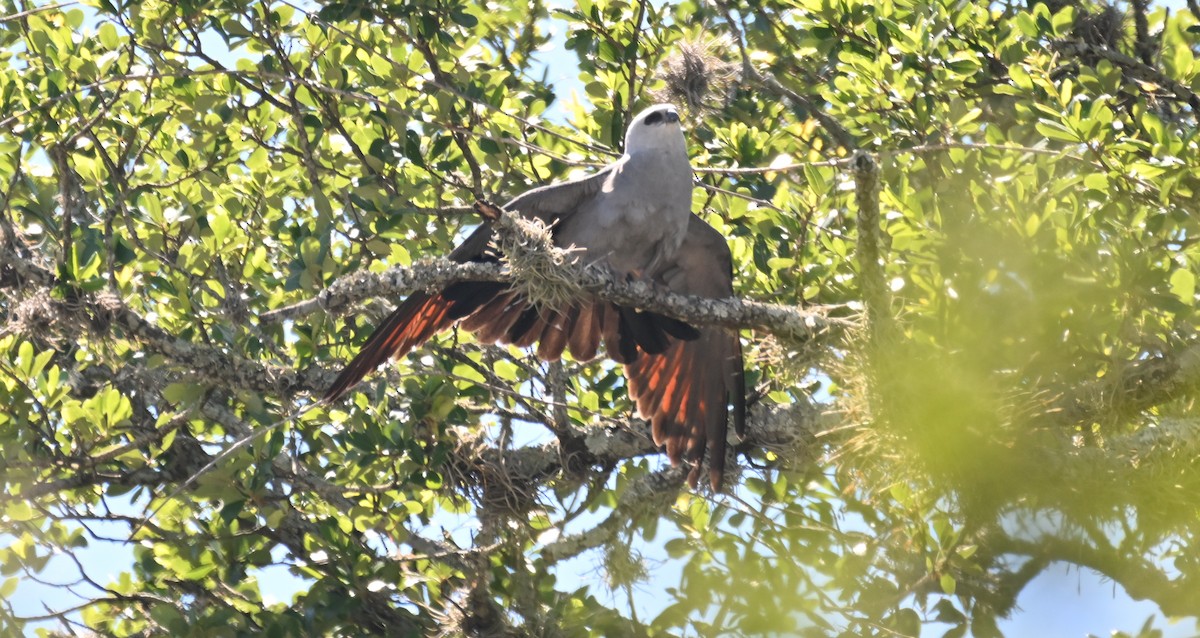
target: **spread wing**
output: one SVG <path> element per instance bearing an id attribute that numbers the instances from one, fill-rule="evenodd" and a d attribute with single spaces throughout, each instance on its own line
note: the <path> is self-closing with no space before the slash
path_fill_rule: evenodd
<path id="1" fill-rule="evenodd" d="M 639 414 L 651 422 L 654 443 L 664 447 L 673 465 L 685 460 L 694 466 L 687 480 L 695 487 L 706 448 L 709 456 L 709 478 L 714 490 L 719 489 L 724 470 L 731 405 L 735 430 L 741 436 L 745 430 L 745 397 L 743 363 L 740 340 L 736 332 L 716 327 L 704 327 L 695 340 L 673 340 L 661 354 L 641 356 L 625 365 L 631 396 L 635 399 Z M 666 265 L 660 277 L 673 292 L 712 298 L 732 297 L 732 260 L 725 238 L 697 216 L 692 215 L 684 242 L 670 264 Z"/>
<path id="2" fill-rule="evenodd" d="M 505 210 L 518 213 L 526 217 L 534 217 L 549 223 L 575 212 L 583 202 L 594 197 L 600 192 L 609 175 L 626 159 L 622 158 L 593 174 L 560 183 L 534 188 L 516 197 L 504 206 Z"/>
<path id="3" fill-rule="evenodd" d="M 565 308 L 538 308 L 505 284 L 492 282 L 458 282 L 435 293 L 413 293 L 383 321 L 326 392 L 323 401 L 334 402 L 387 359 L 400 356 L 459 321 L 482 342 L 511 343 L 523 347 L 538 343 L 537 355 L 544 360 L 557 360 L 567 348 L 578 361 L 594 359 L 602 342 L 609 356 L 624 365 L 640 415 L 651 421 L 655 444 L 664 446 L 673 464 L 686 460 L 694 466 L 688 480 L 694 486 L 698 481 L 700 464 L 707 448 L 710 459 L 710 482 L 717 490 L 723 474 L 730 403 L 736 432 L 745 433 L 745 402 L 741 343 L 736 333 L 713 327 L 698 330 L 675 319 L 595 300 L 582 300 Z M 683 243 L 675 257 L 661 268 L 656 277 L 678 293 L 720 298 L 732 295 L 732 265 L 726 239 L 693 214 Z M 505 208 L 552 223 L 575 212 L 601 190 L 614 164 L 589 177 L 531 190 L 511 201 Z M 449 255 L 457 263 L 494 261 L 500 258 L 490 246 L 492 228 L 485 222 Z"/>
<path id="4" fill-rule="evenodd" d="M 492 282 L 463 282 L 450 285 L 435 294 L 414 292 L 380 324 L 355 357 L 346 366 L 324 395 L 323 400 L 330 403 L 341 397 L 373 370 L 390 358 L 401 356 L 459 320 L 478 314 L 480 318 L 466 323 L 469 330 L 482 332 L 481 341 L 512 343 L 524 346 L 540 341 L 539 355 L 547 359 L 557 359 L 569 342 L 573 353 L 587 359 L 595 356 L 596 348 L 610 314 L 603 307 L 580 306 L 559 311 L 532 308 L 522 297 L 508 290 L 506 285 Z M 606 179 L 618 164 L 614 163 L 589 176 L 533 189 L 512 200 L 505 208 L 549 223 L 571 214 L 600 192 Z M 490 224 L 484 223 L 450 254 L 449 258 L 459 263 L 495 261 L 499 257 L 489 246 L 493 232 Z M 637 344 L 626 339 L 625 351 L 636 353 Z M 607 323 L 617 326 L 616 314 Z"/>

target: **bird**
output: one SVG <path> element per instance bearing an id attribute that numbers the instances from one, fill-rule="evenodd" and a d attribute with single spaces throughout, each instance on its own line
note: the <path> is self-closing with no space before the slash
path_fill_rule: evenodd
<path id="1" fill-rule="evenodd" d="M 608 357 L 624 366 L 628 392 L 640 417 L 650 422 L 653 444 L 664 450 L 673 466 L 689 464 L 688 484 L 696 489 L 707 450 L 711 489 L 719 492 L 724 475 L 729 420 L 740 437 L 745 435 L 746 412 L 744 367 L 738 333 L 715 326 L 696 327 L 674 318 L 593 298 L 582 298 L 553 307 L 529 299 L 521 292 L 503 282 L 456 282 L 436 292 L 412 292 L 377 328 L 324 394 L 322 401 L 332 404 L 386 360 L 401 357 L 439 332 L 456 325 L 473 333 L 479 342 L 535 346 L 538 358 L 555 362 L 567 349 L 578 362 L 596 358 L 602 342 Z M 649 281 L 656 288 L 708 298 L 725 298 L 733 296 L 732 257 L 725 237 L 691 211 L 693 176 L 679 113 L 671 104 L 655 104 L 640 112 L 628 125 L 622 157 L 591 175 L 530 189 L 502 207 L 511 213 L 545 222 L 557 247 L 572 248 L 583 264 L 600 263 L 616 276 Z M 503 257 L 494 245 L 492 223 L 485 221 L 448 255 L 453 262 L 497 262 Z"/>

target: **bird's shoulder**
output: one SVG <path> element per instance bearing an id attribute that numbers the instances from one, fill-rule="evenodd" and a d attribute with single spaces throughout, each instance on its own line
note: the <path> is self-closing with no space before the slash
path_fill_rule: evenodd
<path id="1" fill-rule="evenodd" d="M 602 191 L 605 183 L 615 174 L 620 172 L 621 168 L 628 160 L 628 156 L 623 156 L 614 162 L 590 174 L 564 181 L 534 188 L 523 193 L 506 204 L 504 209 L 527 216 L 549 220 L 556 217 L 569 214 Z"/>

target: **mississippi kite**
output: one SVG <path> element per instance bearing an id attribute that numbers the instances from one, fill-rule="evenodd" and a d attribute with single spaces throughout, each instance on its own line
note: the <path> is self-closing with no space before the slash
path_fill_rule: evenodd
<path id="1" fill-rule="evenodd" d="M 625 366 L 629 392 L 641 417 L 651 421 L 654 444 L 663 447 L 674 466 L 685 460 L 693 466 L 687 480 L 695 487 L 706 448 L 709 454 L 710 482 L 718 490 L 723 475 L 730 408 L 736 432 L 745 433 L 745 396 L 741 344 L 736 332 L 713 327 L 696 328 L 672 318 L 595 299 L 581 299 L 564 307 L 537 307 L 505 283 L 463 282 L 450 284 L 436 294 L 414 292 L 383 321 L 325 394 L 326 403 L 336 400 L 387 359 L 400 356 L 457 322 L 483 343 L 509 343 L 525 348 L 537 343 L 536 353 L 542 360 L 556 361 L 567 348 L 577 361 L 591 360 L 603 341 L 608 356 Z M 641 112 L 627 128 L 624 156 L 592 175 L 527 191 L 504 206 L 506 210 L 547 223 L 557 246 L 577 248 L 584 263 L 601 262 L 619 276 L 642 278 L 681 294 L 723 299 L 732 295 L 732 261 L 725 238 L 691 211 L 692 173 L 676 109 L 660 103 Z M 458 263 L 498 261 L 500 256 L 491 244 L 493 229 L 485 222 L 449 255 Z"/>

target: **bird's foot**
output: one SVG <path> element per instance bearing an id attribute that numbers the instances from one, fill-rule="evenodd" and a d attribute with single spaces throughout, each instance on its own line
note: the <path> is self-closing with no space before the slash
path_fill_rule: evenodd
<path id="1" fill-rule="evenodd" d="M 475 212 L 488 221 L 496 221 L 500 216 L 502 212 L 502 208 L 487 200 L 477 200 L 473 206 Z"/>
<path id="2" fill-rule="evenodd" d="M 624 277 L 626 283 L 644 282 L 649 288 L 652 293 L 656 295 L 664 295 L 673 292 L 665 283 L 650 277 L 646 277 L 642 271 L 633 270 L 626 273 Z"/>

